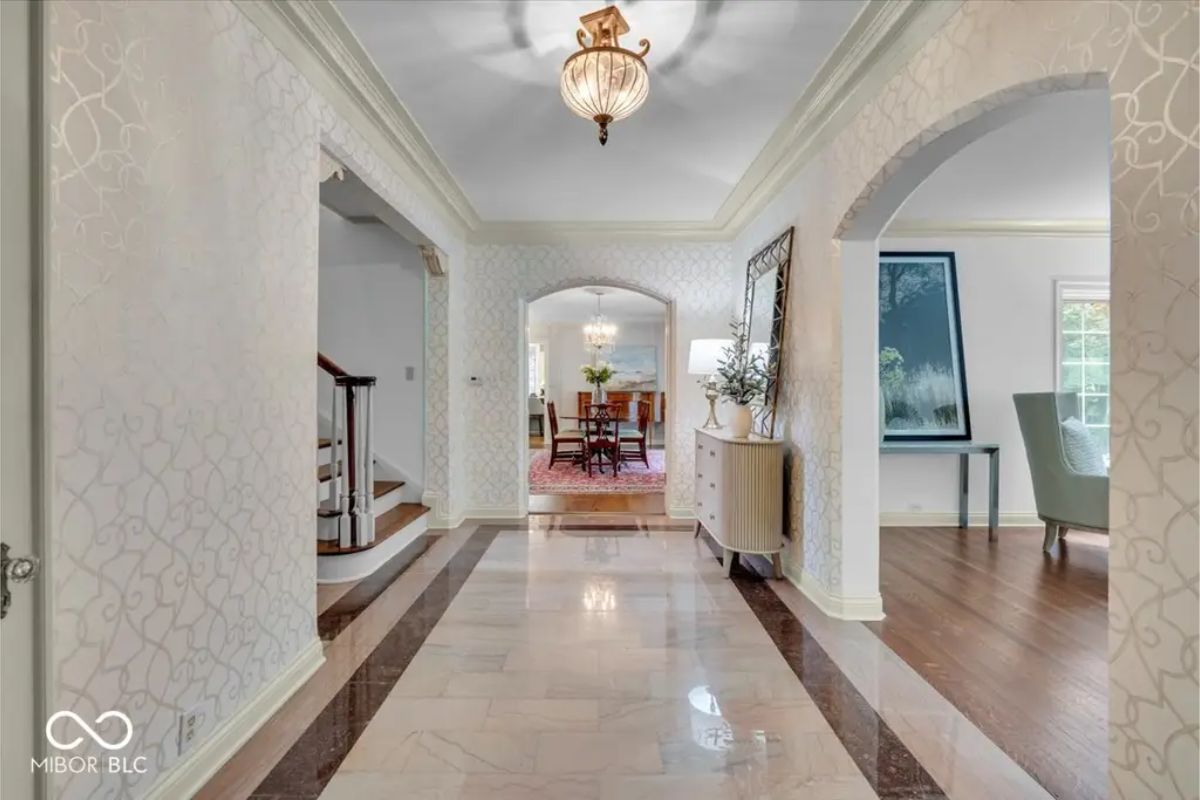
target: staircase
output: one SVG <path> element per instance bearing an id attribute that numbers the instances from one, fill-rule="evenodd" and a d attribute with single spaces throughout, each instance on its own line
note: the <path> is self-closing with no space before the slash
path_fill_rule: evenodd
<path id="1" fill-rule="evenodd" d="M 326 356 L 318 355 L 318 366 L 334 377 L 331 436 L 317 440 L 317 583 L 336 583 L 357 580 L 368 576 L 390 559 L 425 536 L 429 508 L 419 503 L 404 501 L 405 481 L 396 478 L 376 479 L 376 461 L 372 445 L 372 396 L 375 378 L 366 376 L 352 376 Z"/>

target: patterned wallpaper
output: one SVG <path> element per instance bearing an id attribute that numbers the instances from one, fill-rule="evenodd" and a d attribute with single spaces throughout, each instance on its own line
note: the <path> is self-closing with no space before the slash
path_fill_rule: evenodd
<path id="1" fill-rule="evenodd" d="M 406 186 L 233 5 L 222 0 L 182 3 L 56 0 L 48 5 L 51 216 L 49 301 L 54 460 L 52 568 L 56 598 L 52 659 L 58 706 L 90 719 L 109 709 L 123 710 L 135 724 L 130 752 L 149 757 L 149 773 L 61 776 L 55 790 L 67 798 L 141 797 L 178 759 L 175 738 L 178 713 L 199 708 L 203 738 L 264 687 L 315 638 L 313 522 L 316 419 L 315 390 L 318 147 L 323 145 L 449 253 L 461 259 L 462 246 L 442 221 Z M 434 452 L 444 482 L 452 472 L 445 449 Z M 442 327 L 435 295 L 431 322 Z"/>
<path id="2" fill-rule="evenodd" d="M 722 333 L 740 303 L 735 298 L 728 244 L 674 244 L 670 245 L 582 245 L 470 246 L 466 258 L 466 304 L 470 311 L 459 351 L 465 362 L 466 374 L 481 376 L 482 386 L 464 389 L 471 448 L 466 473 L 470 509 L 510 515 L 520 507 L 520 459 L 525 443 L 521 440 L 519 403 L 525 395 L 520 383 L 523 356 L 521 352 L 520 302 L 557 289 L 593 282 L 627 286 L 675 302 L 674 391 L 667 397 L 674 426 L 668 446 L 668 508 L 691 509 L 693 486 L 693 428 L 704 423 L 708 408 L 695 378 L 685 374 L 689 340 Z"/>
<path id="3" fill-rule="evenodd" d="M 841 461 L 840 251 L 837 234 L 917 150 L 945 131 L 1013 99 L 1107 81 L 1112 95 L 1113 155 L 1113 444 L 1110 577 L 1111 793 L 1112 798 L 1197 798 L 1198 635 L 1197 464 L 1198 197 L 1198 5 L 1194 2 L 973 2 L 964 5 L 734 244 L 738 261 L 789 223 L 798 227 L 780 418 L 791 443 L 793 547 L 789 559 L 792 572 L 805 571 L 833 594 L 840 590 L 843 565 L 840 507 Z"/>
<path id="4" fill-rule="evenodd" d="M 511 509 L 519 504 L 519 421 L 501 398 L 519 393 L 519 300 L 554 287 L 601 279 L 642 288 L 677 301 L 676 412 L 669 505 L 690 506 L 690 428 L 704 417 L 704 400 L 685 370 L 687 340 L 718 331 L 735 308 L 744 257 L 790 223 L 798 226 L 780 421 L 792 451 L 792 563 L 836 593 L 841 577 L 839 253 L 834 232 L 919 145 L 1021 86 L 1044 92 L 1043 78 L 1095 72 L 1108 74 L 1114 99 L 1114 422 L 1112 594 L 1112 797 L 1195 798 L 1197 715 L 1197 2 L 967 2 L 733 245 L 465 246 L 232 6 L 222 0 L 185 3 L 55 1 L 49 5 L 52 204 L 50 313 L 56 485 L 54 489 L 55 665 L 61 705 L 87 714 L 122 707 L 135 719 L 135 746 L 151 757 L 152 771 L 135 784 L 84 776 L 64 781 L 66 797 L 140 795 L 175 759 L 172 728 L 179 710 L 200 706 L 206 731 L 228 716 L 312 640 L 311 476 L 313 468 L 317 146 L 325 146 L 450 254 L 451 276 L 429 284 L 430 355 L 440 366 L 428 390 L 432 491 L 443 493 L 448 516 L 468 508 Z M 472 373 L 484 377 L 485 390 L 465 388 Z"/>

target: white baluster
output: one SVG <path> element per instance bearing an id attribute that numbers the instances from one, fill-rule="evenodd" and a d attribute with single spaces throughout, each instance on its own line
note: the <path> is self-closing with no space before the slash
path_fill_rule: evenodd
<path id="1" fill-rule="evenodd" d="M 374 486 L 373 431 L 373 385 L 367 385 L 363 387 L 365 411 L 363 416 L 364 426 L 363 467 L 365 494 L 364 516 L 362 520 L 362 532 L 360 537 L 363 545 L 368 545 L 374 542 L 375 537 L 374 524 Z"/>
<path id="2" fill-rule="evenodd" d="M 338 513 L 336 527 L 339 546 L 344 547 L 349 546 L 351 529 L 347 502 L 344 489 L 344 484 L 339 466 L 341 458 L 341 449 L 339 443 L 343 435 L 342 415 L 343 411 L 339 393 L 345 390 L 339 386 L 335 379 L 333 391 L 332 415 L 331 468 L 334 472 L 332 489 L 335 509 Z"/>

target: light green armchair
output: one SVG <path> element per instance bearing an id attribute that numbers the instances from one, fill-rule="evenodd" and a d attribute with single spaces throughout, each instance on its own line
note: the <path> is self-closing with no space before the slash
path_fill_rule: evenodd
<path id="1" fill-rule="evenodd" d="M 1014 401 L 1032 478 L 1038 515 L 1045 523 L 1044 549 L 1049 551 L 1059 537 L 1071 528 L 1108 533 L 1108 513 L 1109 480 L 1107 475 L 1085 474 L 1076 471 L 1068 460 L 1064 446 L 1062 422 L 1070 418 L 1080 419 L 1079 398 L 1076 393 L 1041 393 L 1013 394 Z"/>

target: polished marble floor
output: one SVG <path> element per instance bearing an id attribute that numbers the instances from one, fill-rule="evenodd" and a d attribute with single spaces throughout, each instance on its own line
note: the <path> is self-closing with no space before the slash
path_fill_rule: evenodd
<path id="1" fill-rule="evenodd" d="M 663 517 L 546 517 L 516 524 L 467 526 L 442 536 L 388 586 L 324 596 L 323 604 L 338 615 L 323 667 L 208 785 L 200 797 L 311 798 L 486 798 L 809 798 L 823 800 L 870 798 L 1019 798 L 1049 795 L 861 624 L 829 621 L 787 582 L 765 581 L 751 564 L 727 580 L 709 542 Z"/>

